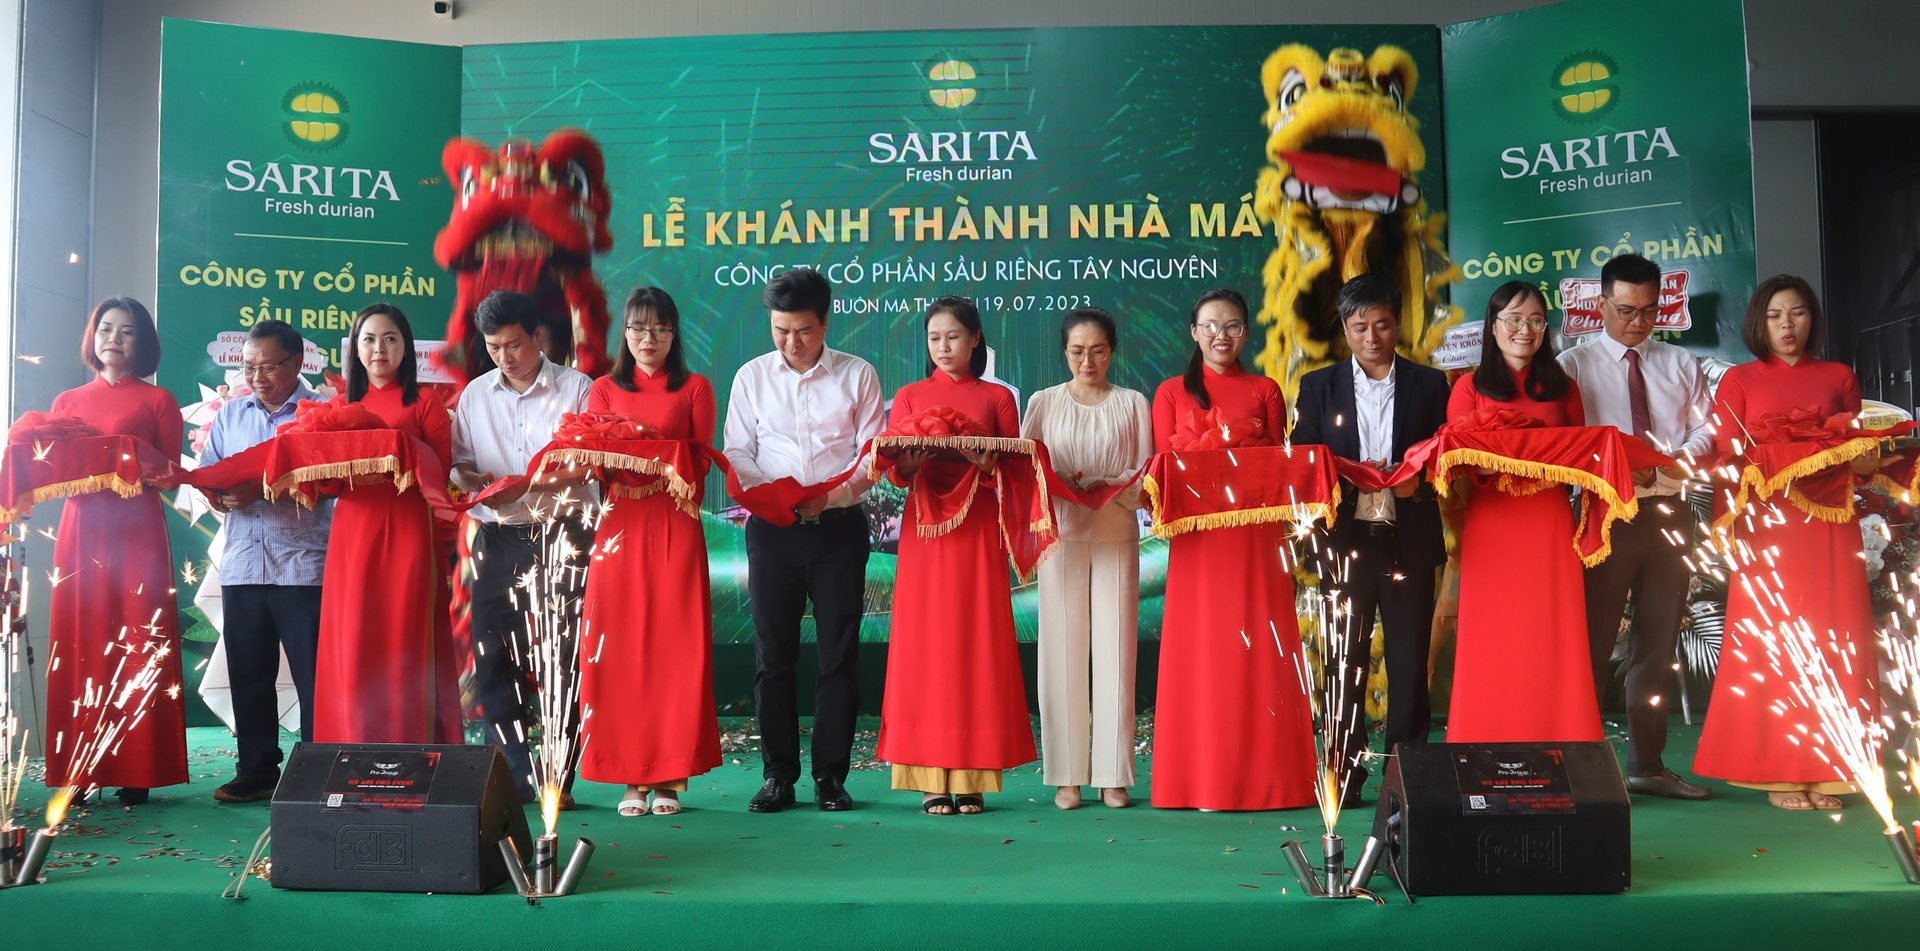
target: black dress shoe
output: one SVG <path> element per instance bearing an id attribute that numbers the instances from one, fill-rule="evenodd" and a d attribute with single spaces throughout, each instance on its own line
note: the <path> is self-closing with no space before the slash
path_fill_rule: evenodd
<path id="1" fill-rule="evenodd" d="M 776 813 L 795 804 L 794 787 L 792 783 L 776 779 L 768 779 L 760 791 L 755 794 L 748 804 L 748 811 L 754 813 Z"/>
<path id="2" fill-rule="evenodd" d="M 150 792 L 148 788 L 128 787 L 122 787 L 116 793 L 116 798 L 122 806 L 128 807 L 146 804 L 150 799 Z"/>
<path id="3" fill-rule="evenodd" d="M 841 781 L 833 777 L 815 778 L 815 801 L 820 811 L 850 811 L 853 807 L 854 803 Z"/>
<path id="4" fill-rule="evenodd" d="M 1651 776 L 1626 776 L 1626 786 L 1630 792 L 1684 800 L 1704 800 L 1712 797 L 1710 788 L 1688 782 L 1669 769 L 1663 769 L 1661 773 Z"/>
<path id="5" fill-rule="evenodd" d="M 216 788 L 212 796 L 216 801 L 224 803 L 246 803 L 272 799 L 277 783 L 261 783 L 237 779 Z"/>

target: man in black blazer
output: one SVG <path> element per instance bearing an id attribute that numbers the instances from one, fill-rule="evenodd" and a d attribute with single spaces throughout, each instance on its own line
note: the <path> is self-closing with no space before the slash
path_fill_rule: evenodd
<path id="1" fill-rule="evenodd" d="M 1343 801 L 1355 804 L 1368 774 L 1358 759 L 1366 744 L 1365 683 L 1376 610 L 1384 630 L 1389 703 L 1383 745 L 1390 753 L 1398 743 L 1425 743 L 1430 727 L 1427 669 L 1437 570 L 1447 558 L 1439 508 L 1432 489 L 1421 479 L 1388 491 L 1361 493 L 1349 483 L 1322 556 L 1322 585 L 1337 585 L 1351 606 L 1346 702 L 1351 708 L 1341 714 L 1354 727 L 1345 759 L 1350 767 L 1343 779 Z M 1324 444 L 1335 456 L 1391 467 L 1411 446 L 1431 437 L 1445 421 L 1450 390 L 1444 373 L 1398 356 L 1401 296 L 1389 280 L 1365 273 L 1344 284 L 1335 304 L 1352 357 L 1303 376 L 1291 438 L 1293 444 Z"/>

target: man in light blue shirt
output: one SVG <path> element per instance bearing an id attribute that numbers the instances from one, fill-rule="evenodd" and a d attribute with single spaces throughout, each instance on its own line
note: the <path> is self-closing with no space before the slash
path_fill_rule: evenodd
<path id="1" fill-rule="evenodd" d="M 224 607 L 223 639 L 226 646 L 238 753 L 235 779 L 214 791 L 217 802 L 252 802 L 270 798 L 279 779 L 282 754 L 278 740 L 278 677 L 280 652 L 284 648 L 299 700 L 302 740 L 312 740 L 313 688 L 326 548 L 330 529 L 331 500 L 309 511 L 293 500 L 267 501 L 257 480 L 205 493 L 215 509 L 225 513 L 225 542 L 218 566 Z M 253 394 L 226 402 L 213 421 L 198 464 L 205 467 L 271 439 L 280 425 L 293 420 L 299 401 L 322 399 L 299 378 L 305 341 L 289 323 L 267 319 L 253 325 L 243 346 L 242 373 Z"/>

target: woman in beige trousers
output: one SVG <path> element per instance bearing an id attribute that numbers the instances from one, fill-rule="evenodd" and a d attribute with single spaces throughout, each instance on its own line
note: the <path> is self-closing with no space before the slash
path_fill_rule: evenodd
<path id="1" fill-rule="evenodd" d="M 1063 810 L 1080 807 L 1082 785 L 1095 785 L 1108 807 L 1128 806 L 1128 787 L 1133 783 L 1134 703 L 1138 611 L 1139 487 L 1133 484 L 1098 511 L 1059 498 L 1053 499 L 1061 544 L 1039 570 L 1039 625 L 1038 666 L 1044 783 L 1058 787 L 1054 803 Z M 1046 443 L 1056 472 L 1079 489 L 1129 483 L 1151 455 L 1153 447 L 1150 406 L 1142 393 L 1110 384 L 1107 377 L 1118 342 L 1113 318 L 1101 309 L 1088 307 L 1071 311 L 1062 323 L 1062 345 L 1073 379 L 1031 396 L 1021 435 Z"/>

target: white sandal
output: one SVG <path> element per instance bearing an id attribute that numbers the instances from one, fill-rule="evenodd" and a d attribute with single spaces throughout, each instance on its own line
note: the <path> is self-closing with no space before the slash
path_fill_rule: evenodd
<path id="1" fill-rule="evenodd" d="M 646 799 L 624 799 L 620 801 L 617 807 L 618 814 L 625 817 L 638 817 L 647 814 L 648 809 Z"/>
<path id="2" fill-rule="evenodd" d="M 678 814 L 682 809 L 677 796 L 663 796 L 657 791 L 652 794 L 652 802 L 651 811 L 653 815 L 661 816 Z"/>

